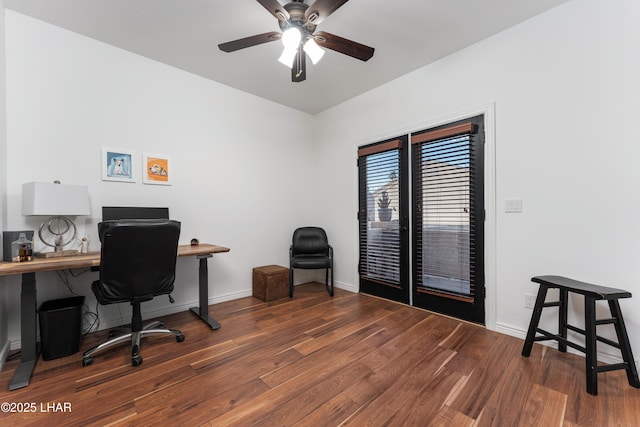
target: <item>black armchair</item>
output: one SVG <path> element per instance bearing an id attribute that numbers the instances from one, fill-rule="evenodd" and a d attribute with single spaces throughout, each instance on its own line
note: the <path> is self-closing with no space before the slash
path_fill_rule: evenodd
<path id="1" fill-rule="evenodd" d="M 325 269 L 325 285 L 330 296 L 333 296 L 334 292 L 333 247 L 329 244 L 325 230 L 319 227 L 304 227 L 294 230 L 290 252 L 289 296 L 293 298 L 294 269 Z M 331 271 L 331 280 L 329 283 L 329 271 Z"/>
<path id="2" fill-rule="evenodd" d="M 91 365 L 94 353 L 131 339 L 132 366 L 139 366 L 143 360 L 140 354 L 140 338 L 145 335 L 158 334 L 173 334 L 178 342 L 184 341 L 184 335 L 178 330 L 162 328 L 164 323 L 157 320 L 143 327 L 140 306 L 142 302 L 148 301 L 159 295 L 170 294 L 174 287 L 178 242 L 180 231 L 180 222 L 169 220 L 115 220 L 98 223 L 98 228 L 101 245 L 100 278 L 92 283 L 92 290 L 101 305 L 125 302 L 130 302 L 133 310 L 130 328 L 120 328 L 110 334 L 115 337 L 83 353 L 83 366 Z"/>

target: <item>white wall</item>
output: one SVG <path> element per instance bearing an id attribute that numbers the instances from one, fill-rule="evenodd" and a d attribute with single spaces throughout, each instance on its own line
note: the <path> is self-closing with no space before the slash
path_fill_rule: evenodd
<path id="1" fill-rule="evenodd" d="M 325 219 L 329 233 L 334 237 L 338 281 L 357 284 L 356 264 L 357 246 L 355 147 L 411 129 L 418 130 L 424 125 L 484 105 L 495 105 L 495 206 L 487 206 L 488 214 L 495 217 L 496 258 L 487 260 L 496 264 L 495 275 L 487 285 L 488 305 L 493 307 L 495 323 L 489 327 L 523 337 L 532 311 L 524 308 L 524 294 L 538 291 L 530 279 L 534 275 L 555 274 L 604 285 L 626 289 L 635 294 L 635 299 L 620 301 L 636 356 L 640 355 L 640 312 L 634 309 L 640 296 L 640 230 L 636 224 L 640 203 L 635 186 L 640 180 L 637 114 L 640 110 L 640 51 L 637 44 L 640 39 L 640 3 L 635 0 L 574 0 L 466 49 L 322 113 L 314 118 L 317 136 L 316 154 L 319 164 L 331 162 L 333 172 L 323 175 L 318 191 L 318 216 Z M 505 214 L 504 202 L 515 197 L 524 200 L 523 214 Z M 573 298 L 570 318 L 582 318 L 581 298 Z"/>
<path id="2" fill-rule="evenodd" d="M 231 252 L 215 256 L 209 263 L 211 302 L 251 295 L 251 271 L 254 266 L 269 264 L 288 265 L 288 249 L 293 228 L 311 222 L 313 194 L 308 189 L 315 181 L 311 139 L 307 136 L 313 120 L 310 116 L 59 28 L 7 10 L 6 29 L 8 124 L 7 153 L 7 226 L 11 229 L 36 229 L 43 218 L 21 216 L 21 187 L 24 182 L 60 180 L 64 183 L 88 185 L 91 199 L 92 216 L 78 218 L 79 233 L 90 237 L 90 250 L 99 250 L 96 228 L 104 205 L 169 206 L 172 218 L 182 221 L 181 244 L 193 238 L 231 248 Z M 172 187 L 143 185 L 139 175 L 136 184 L 101 181 L 100 162 L 102 145 L 165 154 L 171 157 Z M 143 311 L 152 315 L 169 310 L 185 310 L 197 301 L 197 261 L 193 258 L 179 259 L 174 305 L 170 306 L 166 297 L 145 304 Z M 38 302 L 70 294 L 55 273 L 38 274 Z M 97 273 L 88 273 L 71 280 L 78 293 L 87 295 L 90 309 L 96 307 L 89 286 Z M 116 306 L 101 307 L 102 326 L 120 323 L 120 315 Z M 19 276 L 5 279 L 10 304 L 19 304 Z M 9 321 L 9 339 L 19 346 L 19 320 L 14 310 Z M 127 315 L 129 308 L 124 303 L 120 309 Z"/>

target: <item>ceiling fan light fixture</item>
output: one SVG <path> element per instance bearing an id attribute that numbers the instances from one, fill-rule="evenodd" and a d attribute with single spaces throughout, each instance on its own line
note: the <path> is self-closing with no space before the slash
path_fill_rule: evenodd
<path id="1" fill-rule="evenodd" d="M 273 31 L 243 38 L 219 44 L 218 48 L 224 52 L 232 52 L 281 39 L 284 47 L 283 51 L 278 60 L 290 68 L 292 82 L 300 82 L 306 80 L 306 61 L 307 55 L 314 65 L 321 60 L 326 48 L 362 61 L 367 61 L 373 56 L 375 49 L 336 35 L 322 31 L 315 34 L 316 26 L 349 0 L 311 0 L 311 6 L 304 0 L 257 0 L 266 10 L 278 20 L 279 31 Z"/>
<path id="2" fill-rule="evenodd" d="M 302 34 L 298 28 L 294 26 L 291 26 L 284 31 L 281 39 L 286 51 L 286 49 L 297 49 L 299 45 L 302 38 Z"/>
<path id="3" fill-rule="evenodd" d="M 303 49 L 309 56 L 311 60 L 314 65 L 322 58 L 325 53 L 324 49 L 320 48 L 313 38 L 311 36 L 305 43 Z"/>
<path id="4" fill-rule="evenodd" d="M 290 68 L 292 68 L 294 60 L 302 39 L 302 35 L 300 29 L 295 26 L 291 26 L 283 32 L 281 40 L 284 46 L 284 50 L 278 60 L 280 62 Z"/>
<path id="5" fill-rule="evenodd" d="M 278 60 L 279 62 L 288 67 L 291 68 L 293 67 L 293 63 L 297 52 L 297 48 L 291 48 L 285 47 L 281 55 Z"/>

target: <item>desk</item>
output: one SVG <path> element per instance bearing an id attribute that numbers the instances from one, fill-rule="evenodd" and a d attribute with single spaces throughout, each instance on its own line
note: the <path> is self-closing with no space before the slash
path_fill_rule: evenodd
<path id="1" fill-rule="evenodd" d="M 38 272 L 95 267 L 100 266 L 100 251 L 74 256 L 51 258 L 37 258 L 32 261 L 19 263 L 9 262 L 0 262 L 0 276 L 22 274 L 21 302 L 20 306 L 21 314 L 21 362 L 15 373 L 8 389 L 14 390 L 28 385 L 39 354 L 37 343 L 37 335 L 36 283 L 35 274 Z M 229 252 L 229 248 L 208 244 L 201 244 L 197 246 L 183 245 L 178 246 L 178 257 L 195 256 L 199 261 L 199 306 L 189 309 L 214 330 L 220 327 L 219 323 L 208 315 L 208 272 L 207 259 L 212 257 L 216 253 Z"/>

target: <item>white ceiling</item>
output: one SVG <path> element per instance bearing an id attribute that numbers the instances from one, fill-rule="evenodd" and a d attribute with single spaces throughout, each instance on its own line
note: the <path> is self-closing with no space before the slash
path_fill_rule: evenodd
<path id="1" fill-rule="evenodd" d="M 325 31 L 375 48 L 375 54 L 367 63 L 329 50 L 317 65 L 307 61 L 307 81 L 292 83 L 290 71 L 277 61 L 283 47 L 278 41 L 252 47 L 231 53 L 224 53 L 216 47 L 220 43 L 270 31 L 279 31 L 277 20 L 255 0 L 3 0 L 7 8 L 238 89 L 313 114 L 322 111 L 499 32 L 569 0 L 351 0 L 319 24 L 317 31 Z M 284 5 L 288 0 L 278 0 Z M 305 0 L 310 4 L 316 0 Z"/>

